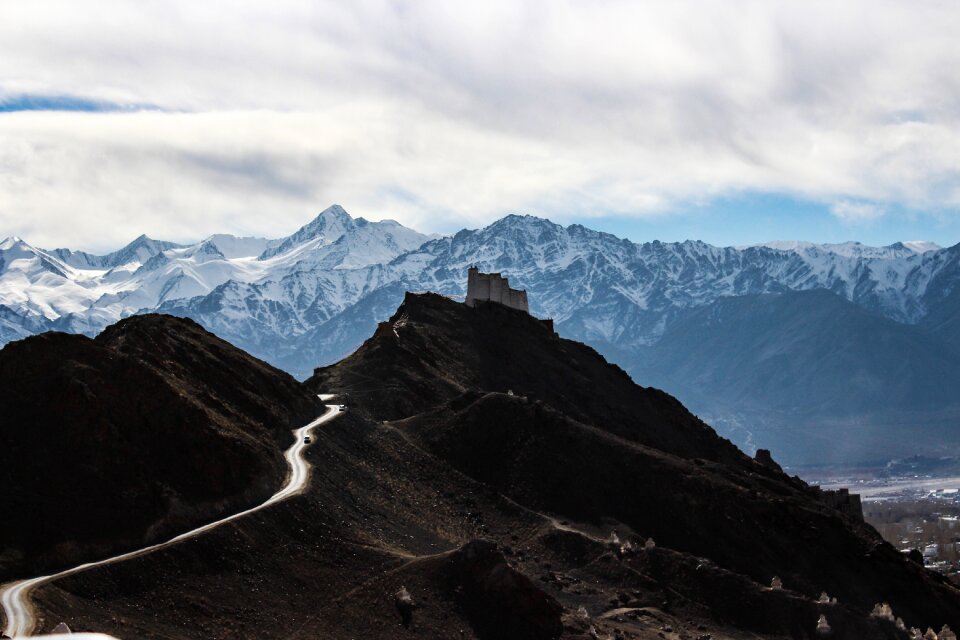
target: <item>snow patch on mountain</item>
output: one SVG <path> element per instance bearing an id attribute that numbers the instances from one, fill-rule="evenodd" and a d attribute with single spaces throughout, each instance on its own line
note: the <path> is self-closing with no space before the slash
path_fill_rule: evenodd
<path id="1" fill-rule="evenodd" d="M 256 237 L 240 237 L 228 234 L 215 234 L 206 239 L 206 242 L 210 242 L 227 258 L 233 259 L 235 258 L 256 257 L 279 244 L 279 241 Z"/>
<path id="2" fill-rule="evenodd" d="M 914 254 L 920 254 L 930 251 L 936 251 L 942 248 L 935 243 L 926 241 L 907 241 L 899 242 L 883 247 L 875 247 L 852 241 L 841 243 L 832 243 L 818 244 L 802 241 L 772 241 L 765 243 L 750 246 L 763 247 L 802 254 L 809 251 L 831 253 L 850 258 L 889 258 L 908 257 Z"/>
<path id="3" fill-rule="evenodd" d="M 939 245 L 933 242 L 919 240 L 905 241 L 898 243 L 917 253 L 925 253 L 931 251 L 938 251 L 943 248 Z"/>

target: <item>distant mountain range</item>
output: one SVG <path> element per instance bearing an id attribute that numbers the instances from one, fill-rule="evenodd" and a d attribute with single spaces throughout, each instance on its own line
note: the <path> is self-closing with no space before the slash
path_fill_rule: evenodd
<path id="1" fill-rule="evenodd" d="M 287 238 L 265 239 L 216 235 L 188 247 L 141 237 L 119 251 L 101 257 L 67 249 L 41 250 L 13 237 L 0 243 L 0 344 L 50 329 L 93 335 L 122 317 L 149 311 L 189 317 L 223 338 L 301 378 L 353 351 L 400 304 L 405 290 L 464 295 L 468 265 L 509 275 L 512 286 L 528 289 L 533 314 L 554 318 L 559 334 L 591 344 L 643 384 L 669 390 L 740 446 L 772 448 L 787 463 L 890 457 L 904 452 L 930 454 L 960 450 L 960 394 L 953 393 L 960 369 L 960 247 L 941 248 L 930 243 L 905 242 L 877 248 L 855 243 L 824 245 L 800 242 L 723 248 L 696 241 L 636 243 L 577 225 L 565 227 L 537 217 L 510 215 L 486 227 L 433 238 L 391 221 L 374 222 L 352 217 L 336 204 Z"/>

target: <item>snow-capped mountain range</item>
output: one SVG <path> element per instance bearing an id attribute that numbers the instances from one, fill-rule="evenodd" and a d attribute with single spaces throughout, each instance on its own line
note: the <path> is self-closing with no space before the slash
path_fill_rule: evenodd
<path id="1" fill-rule="evenodd" d="M 854 243 L 823 245 L 801 242 L 776 242 L 750 247 L 715 247 L 699 241 L 636 243 L 578 225 L 565 227 L 531 216 L 509 215 L 484 228 L 444 237 L 430 237 L 391 221 L 373 222 L 353 217 L 335 204 L 289 237 L 276 239 L 240 238 L 220 233 L 187 247 L 142 236 L 120 250 L 102 257 L 68 249 L 41 250 L 16 237 L 0 242 L 0 344 L 49 329 L 94 334 L 125 315 L 156 311 L 191 317 L 229 341 L 301 377 L 353 350 L 399 304 L 405 290 L 464 295 L 468 266 L 509 275 L 512 286 L 528 289 L 533 314 L 553 318 L 560 335 L 588 342 L 633 372 L 639 358 L 692 310 L 705 308 L 727 298 L 822 289 L 883 319 L 939 333 L 944 345 L 959 345 L 960 245 L 944 249 L 927 242 L 904 242 L 877 248 Z"/>
<path id="2" fill-rule="evenodd" d="M 350 289 L 350 283 L 362 272 L 421 246 L 429 237 L 406 228 L 393 221 L 370 222 L 362 218 L 352 219 L 340 206 L 332 206 L 290 237 L 274 240 L 217 234 L 187 247 L 142 236 L 116 252 L 101 256 L 66 249 L 42 250 L 12 236 L 0 243 L 0 304 L 5 322 L 0 327 L 0 339 L 3 343 L 48 328 L 94 334 L 107 325 L 129 315 L 155 310 L 174 301 L 199 301 L 226 286 L 251 286 L 262 292 L 264 301 L 278 304 L 278 325 L 293 325 L 292 336 L 314 325 L 310 308 L 315 302 L 326 308 L 339 309 L 348 301 L 333 300 L 334 291 L 319 283 L 336 280 L 336 287 Z M 323 275 L 312 283 L 308 274 Z"/>

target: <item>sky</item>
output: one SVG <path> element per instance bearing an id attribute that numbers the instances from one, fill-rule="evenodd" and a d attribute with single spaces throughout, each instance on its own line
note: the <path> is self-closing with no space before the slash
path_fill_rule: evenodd
<path id="1" fill-rule="evenodd" d="M 391 218 L 421 231 L 445 233 L 482 226 L 509 213 L 525 213 L 604 230 L 639 241 L 697 239 L 725 246 L 781 239 L 879 244 L 922 239 L 950 245 L 960 242 L 960 7 L 956 0 L 723 1 L 489 0 L 484 2 L 375 0 L 350 1 L 4 0 L 0 30 L 0 237 L 18 235 L 38 246 L 110 251 L 141 234 L 177 241 L 194 241 L 216 232 L 276 237 L 288 234 L 334 202 L 367 219 Z"/>

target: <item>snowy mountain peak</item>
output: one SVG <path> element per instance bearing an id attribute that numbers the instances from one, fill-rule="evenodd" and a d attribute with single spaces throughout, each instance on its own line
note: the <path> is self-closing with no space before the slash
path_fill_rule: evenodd
<path id="1" fill-rule="evenodd" d="M 530 229 L 553 228 L 561 228 L 561 226 L 547 219 L 527 214 L 508 214 L 486 227 L 488 229 L 494 230 L 502 228 L 517 228 Z"/>
<path id="2" fill-rule="evenodd" d="M 184 256 L 202 260 L 207 259 L 226 259 L 226 257 L 215 243 L 210 240 L 206 240 L 197 245 L 190 248 L 184 252 Z"/>
<path id="3" fill-rule="evenodd" d="M 135 251 L 142 248 L 155 251 L 158 250 L 165 250 L 168 248 L 173 248 L 169 245 L 175 245 L 169 242 L 156 240 L 144 234 L 142 234 L 119 251 Z"/>
<path id="4" fill-rule="evenodd" d="M 546 237 L 552 238 L 564 232 L 564 227 L 549 220 L 530 215 L 510 214 L 478 231 L 485 236 L 520 241 L 539 243 Z"/>
<path id="5" fill-rule="evenodd" d="M 102 256 L 101 266 L 111 268 L 134 263 L 138 265 L 144 263 L 156 255 L 170 249 L 177 248 L 181 246 L 171 242 L 155 240 L 143 234 L 118 251 Z"/>
<path id="6" fill-rule="evenodd" d="M 0 242 L 0 252 L 4 253 L 7 261 L 28 258 L 37 258 L 54 260 L 56 259 L 48 255 L 44 251 L 33 246 L 17 236 L 11 236 Z"/>
<path id="7" fill-rule="evenodd" d="M 69 266 L 79 269 L 113 269 L 119 267 L 125 267 L 129 270 L 133 270 L 158 254 L 169 249 L 180 248 L 182 245 L 171 242 L 152 239 L 145 234 L 141 235 L 117 251 L 102 255 L 91 254 L 83 251 L 74 251 L 63 248 L 52 250 L 51 254 Z"/>
<path id="8" fill-rule="evenodd" d="M 12 262 L 20 260 L 27 260 L 31 261 L 42 260 L 46 257 L 39 251 L 25 242 L 20 238 L 16 236 L 11 236 L 0 242 L 0 273 L 6 270 Z"/>
<path id="9" fill-rule="evenodd" d="M 0 251 L 9 251 L 16 247 L 20 245 L 25 244 L 22 239 L 16 236 L 11 236 L 4 239 L 0 244 Z"/>
<path id="10" fill-rule="evenodd" d="M 276 247 L 268 248 L 261 253 L 259 259 L 264 260 L 287 253 L 297 247 L 311 241 L 318 240 L 320 244 L 328 244 L 336 241 L 345 233 L 354 229 L 359 225 L 339 204 L 334 204 L 323 211 L 313 220 L 282 240 Z M 366 225 L 367 221 L 360 218 L 363 222 Z"/>
<path id="11" fill-rule="evenodd" d="M 49 255 L 45 252 L 32 246 L 17 236 L 10 236 L 0 243 L 0 274 L 7 272 L 12 268 L 21 273 L 26 274 L 31 278 L 44 273 L 52 273 L 62 278 L 68 278 L 69 267 L 60 261 L 54 256 Z"/>
<path id="12" fill-rule="evenodd" d="M 932 251 L 937 251 L 943 248 L 936 243 L 928 241 L 916 240 L 911 241 L 905 241 L 895 244 L 899 244 L 917 253 L 924 253 Z"/>
<path id="13" fill-rule="evenodd" d="M 275 260 L 286 264 L 305 263 L 332 269 L 355 268 L 375 264 L 384 264 L 404 253 L 418 248 L 430 238 L 391 220 L 372 222 L 361 217 L 353 218 L 340 205 L 332 205 L 292 235 L 278 241 L 276 245 L 267 248 L 260 254 L 258 261 Z"/>
<path id="14" fill-rule="evenodd" d="M 352 218 L 341 205 L 334 203 L 318 215 L 318 218 L 335 218 L 343 220 L 352 220 Z"/>

